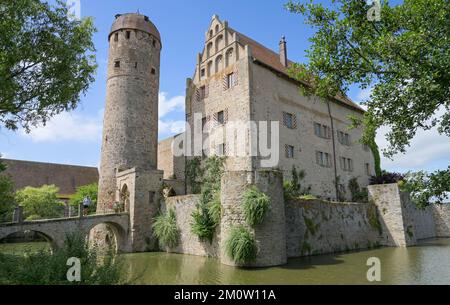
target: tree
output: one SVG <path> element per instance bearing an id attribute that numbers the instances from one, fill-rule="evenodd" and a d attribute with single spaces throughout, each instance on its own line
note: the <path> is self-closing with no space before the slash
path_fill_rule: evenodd
<path id="1" fill-rule="evenodd" d="M 361 0 L 335 0 L 327 7 L 321 4 L 315 4 L 313 0 L 297 2 L 291 0 L 285 6 L 290 12 L 302 14 L 305 18 L 305 22 L 317 30 L 311 39 L 312 45 L 307 52 L 308 64 L 295 64 L 290 71 L 292 76 L 309 84 L 301 90 L 306 94 L 313 94 L 325 98 L 345 94 L 351 85 L 358 85 L 362 89 L 372 89 L 370 100 L 365 102 L 367 110 L 363 118 L 350 117 L 353 127 L 363 124 L 364 130 L 362 142 L 370 146 L 374 153 L 375 161 L 379 163 L 379 157 L 374 139 L 378 128 L 384 126 L 388 128 L 387 139 L 390 145 L 384 151 L 384 155 L 391 158 L 398 153 L 404 153 L 418 130 L 427 130 L 436 127 L 440 134 L 450 136 L 450 10 L 448 0 L 404 0 L 402 4 L 390 6 L 387 0 L 379 6 L 370 5 Z M 433 177 L 434 185 L 442 186 L 439 191 L 450 192 L 450 181 L 446 179 L 445 171 L 438 171 Z M 367 14 L 374 8 L 380 11 L 380 20 L 370 21 Z M 382 173 L 378 167 L 377 174 Z"/>
<path id="2" fill-rule="evenodd" d="M 97 203 L 98 189 L 98 185 L 97 183 L 93 183 L 88 185 L 77 187 L 76 192 L 72 197 L 68 203 L 72 206 L 78 207 L 79 204 L 83 202 L 83 199 L 87 196 L 89 196 L 91 200 L 91 204 L 88 209 L 88 213 L 95 213 L 96 211 Z"/>
<path id="3" fill-rule="evenodd" d="M 55 185 L 45 185 L 39 188 L 31 187 L 27 187 L 23 189 L 16 192 L 15 200 L 18 204 L 23 206 L 24 212 L 24 217 L 29 220 L 51 218 L 56 218 L 62 216 L 62 211 L 64 207 L 64 203 L 58 199 L 57 194 L 59 190 Z"/>
<path id="4" fill-rule="evenodd" d="M 29 131 L 31 127 L 41 123 L 45 124 L 49 118 L 63 111 L 74 109 L 80 101 L 80 96 L 85 93 L 94 79 L 94 74 L 97 67 L 93 53 L 95 49 L 92 40 L 92 36 L 95 31 L 91 17 L 80 20 L 68 17 L 68 9 L 62 1 L 58 0 L 54 6 L 35 0 L 16 0 L 14 1 L 0 1 L 0 122 L 8 129 L 15 130 L 21 126 Z"/>
<path id="5" fill-rule="evenodd" d="M 12 217 L 12 213 L 14 208 L 14 200 L 13 183 L 11 179 L 7 176 L 2 174 L 3 171 L 6 170 L 6 164 L 2 163 L 0 158 L 0 222 L 5 221 L 11 221 Z"/>
<path id="6" fill-rule="evenodd" d="M 450 136 L 450 12 L 448 0 L 405 0 L 401 5 L 391 6 L 385 0 L 380 8 L 380 21 L 369 21 L 367 15 L 372 6 L 361 0 L 335 0 L 332 7 L 326 7 L 321 4 L 315 4 L 311 0 L 307 3 L 288 2 L 287 7 L 291 12 L 299 13 L 305 16 L 305 22 L 318 30 L 310 40 L 313 44 L 307 52 L 309 60 L 308 64 L 297 64 L 292 71 L 294 76 L 315 85 L 305 88 L 305 92 L 325 97 L 333 96 L 347 91 L 350 85 L 357 84 L 364 89 L 373 87 L 370 102 L 366 103 L 368 109 L 363 121 L 367 127 L 365 136 L 373 137 L 373 129 L 382 126 L 390 127 L 390 132 L 386 135 L 390 145 L 385 151 L 387 157 L 399 152 L 403 152 L 419 129 L 428 129 L 437 126 L 440 133 Z"/>

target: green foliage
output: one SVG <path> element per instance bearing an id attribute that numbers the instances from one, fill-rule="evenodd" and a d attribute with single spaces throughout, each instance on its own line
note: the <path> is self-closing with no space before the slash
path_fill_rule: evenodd
<path id="1" fill-rule="evenodd" d="M 179 235 L 179 231 L 177 227 L 175 210 L 169 208 L 169 211 L 164 214 L 161 214 L 156 217 L 155 218 L 152 225 L 153 231 L 154 236 L 158 239 L 161 247 L 166 247 L 173 248 L 178 245 Z"/>
<path id="2" fill-rule="evenodd" d="M 68 9 L 64 2 L 59 0 L 53 5 L 36 0 L 18 0 L 14 1 L 2 1 L 0 5 L 1 16 L 0 23 L 0 121 L 6 128 L 14 130 L 21 126 L 27 130 L 40 123 L 45 123 L 53 116 L 63 111 L 75 109 L 80 100 L 81 94 L 86 93 L 90 85 L 94 80 L 94 75 L 97 67 L 94 53 L 95 49 L 92 39 L 95 29 L 92 18 L 77 19 L 68 17 Z"/>
<path id="3" fill-rule="evenodd" d="M 230 235 L 226 243 L 226 251 L 228 256 L 237 264 L 244 264 L 253 262 L 256 260 L 257 250 L 256 243 L 254 237 L 244 226 L 240 226 L 231 230 Z"/>
<path id="4" fill-rule="evenodd" d="M 200 202 L 196 211 L 193 212 L 192 217 L 193 220 L 191 226 L 192 232 L 202 240 L 212 241 L 216 228 L 220 222 L 221 212 L 220 192 L 221 180 L 224 170 L 225 157 L 212 156 L 205 160 L 200 171 L 202 173 L 201 182 L 201 191 Z"/>
<path id="5" fill-rule="evenodd" d="M 376 204 L 371 204 L 368 209 L 367 213 L 367 217 L 372 228 L 376 229 L 381 236 L 382 233 L 382 226 L 380 222 L 376 206 L 374 205 Z"/>
<path id="6" fill-rule="evenodd" d="M 6 170 L 6 164 L 2 163 L 0 159 L 0 222 L 10 222 L 12 218 L 12 214 L 14 209 L 14 200 L 13 183 L 11 179 L 7 176 L 1 174 L 2 171 Z"/>
<path id="7" fill-rule="evenodd" d="M 319 224 L 316 225 L 313 221 L 313 220 L 308 218 L 305 216 L 303 216 L 305 224 L 307 229 L 311 234 L 311 235 L 315 235 L 319 227 Z"/>
<path id="8" fill-rule="evenodd" d="M 287 200 L 296 198 L 302 195 L 307 195 L 309 192 L 311 187 L 305 188 L 307 189 L 302 189 L 302 181 L 305 177 L 306 175 L 304 171 L 304 170 L 297 171 L 297 169 L 294 165 L 291 172 L 292 180 L 288 181 L 284 181 L 283 184 L 284 198 Z"/>
<path id="9" fill-rule="evenodd" d="M 355 176 L 354 178 L 350 179 L 348 183 L 348 187 L 350 191 L 352 200 L 354 202 L 368 202 L 368 192 L 366 188 L 361 189 L 359 185 L 358 180 Z"/>
<path id="10" fill-rule="evenodd" d="M 445 170 L 437 171 L 437 172 L 429 174 L 423 171 L 417 172 L 410 172 L 405 175 L 405 182 L 400 185 L 402 191 L 410 192 L 413 201 L 417 206 L 417 207 L 422 209 L 433 203 L 441 204 L 448 200 L 449 200 L 450 188 L 450 166 Z"/>
<path id="11" fill-rule="evenodd" d="M 390 146 L 385 152 L 389 157 L 398 152 L 404 152 L 417 130 L 438 126 L 441 133 L 450 136 L 450 101 L 449 97 L 450 57 L 448 22 L 449 17 L 448 0 L 405 0 L 400 4 L 391 6 L 388 1 L 382 1 L 380 22 L 368 21 L 367 14 L 372 5 L 365 1 L 355 0 L 339 0 L 328 6 L 304 0 L 299 2 L 290 0 L 286 7 L 289 11 L 302 14 L 305 18 L 305 22 L 314 28 L 315 34 L 311 39 L 312 45 L 306 54 L 310 62 L 305 65 L 297 65 L 292 72 L 293 76 L 316 86 L 304 88 L 306 92 L 324 97 L 334 96 L 339 93 L 346 92 L 351 85 L 358 84 L 363 90 L 372 87 L 371 100 L 367 102 L 366 122 L 375 127 L 386 126 L 391 128 L 387 136 Z M 448 110 L 438 112 L 440 108 Z"/>
<path id="12" fill-rule="evenodd" d="M 244 214 L 245 219 L 248 224 L 252 226 L 258 225 L 262 223 L 270 207 L 271 202 L 269 197 L 258 189 L 256 186 L 251 186 L 245 191 L 243 199 L 243 204 L 242 206 Z"/>
<path id="13" fill-rule="evenodd" d="M 190 187 L 193 194 L 197 194 L 201 192 L 201 181 L 202 173 L 201 162 L 201 158 L 199 157 L 195 157 L 192 159 L 187 160 L 186 167 L 186 177 L 187 183 Z"/>
<path id="14" fill-rule="evenodd" d="M 304 200 L 314 200 L 319 199 L 316 196 L 309 194 L 305 195 L 302 195 L 298 197 L 299 199 Z"/>
<path id="15" fill-rule="evenodd" d="M 88 185 L 77 187 L 76 192 L 72 197 L 68 203 L 72 206 L 78 207 L 79 204 L 83 202 L 83 200 L 86 196 L 90 197 L 91 201 L 91 204 L 88 209 L 88 213 L 91 214 L 96 212 L 97 203 L 98 189 L 98 185 L 97 183 L 93 183 Z"/>
<path id="16" fill-rule="evenodd" d="M 36 253 L 28 252 L 20 256 L 12 255 L 0 254 L 0 284 L 15 285 L 103 285 L 126 284 L 123 274 L 123 261 L 112 252 L 105 253 L 100 253 L 98 249 L 89 247 L 84 236 L 77 234 L 66 236 L 64 247 L 57 249 L 52 252 L 42 250 Z M 81 266 L 81 282 L 69 282 L 67 279 L 67 272 L 70 266 L 67 266 L 67 260 L 72 257 L 80 258 Z"/>
<path id="17" fill-rule="evenodd" d="M 55 185 L 45 185 L 39 188 L 29 187 L 25 188 L 16 192 L 15 199 L 18 204 L 23 206 L 24 210 L 24 215 L 25 219 L 31 216 L 35 219 L 57 218 L 62 216 L 62 210 L 65 204 L 57 198 L 57 194 L 59 190 Z"/>

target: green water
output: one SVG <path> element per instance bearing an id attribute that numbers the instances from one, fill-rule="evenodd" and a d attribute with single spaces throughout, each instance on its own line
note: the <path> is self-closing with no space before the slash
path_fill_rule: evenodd
<path id="1" fill-rule="evenodd" d="M 374 250 L 296 259 L 290 259 L 287 265 L 278 267 L 257 269 L 242 269 L 225 266 L 219 263 L 216 259 L 174 254 L 156 253 L 130 254 L 122 255 L 125 261 L 126 272 L 136 279 L 135 284 L 368 284 L 366 274 L 369 267 L 366 266 L 367 259 L 371 257 L 378 257 L 381 261 L 381 270 L 382 284 L 450 284 L 450 239 L 436 239 L 424 241 L 417 247 L 405 248 L 383 248 Z M 23 251 L 24 247 L 39 249 L 46 245 L 41 243 L 30 243 L 33 244 L 0 244 L 0 252 Z"/>

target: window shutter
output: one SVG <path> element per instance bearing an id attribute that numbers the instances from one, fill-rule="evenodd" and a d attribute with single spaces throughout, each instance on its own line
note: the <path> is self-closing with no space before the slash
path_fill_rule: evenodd
<path id="1" fill-rule="evenodd" d="M 232 85 L 237 86 L 239 83 L 239 79 L 238 74 L 239 76 L 237 69 L 234 73 L 234 84 Z"/>
<path id="2" fill-rule="evenodd" d="M 227 90 L 228 88 L 228 75 L 225 75 L 223 78 L 223 85 L 222 83 L 223 87 L 223 90 Z"/>
<path id="3" fill-rule="evenodd" d="M 224 124 L 227 124 L 228 120 L 228 109 L 227 107 L 224 111 Z"/>
<path id="4" fill-rule="evenodd" d="M 200 94 L 200 89 L 197 88 L 195 92 L 195 99 L 198 103 L 201 99 Z"/>
<path id="5" fill-rule="evenodd" d="M 296 114 L 293 114 L 293 129 L 296 129 L 297 127 L 297 118 Z"/>
<path id="6" fill-rule="evenodd" d="M 213 116 L 213 125 L 215 128 L 218 124 L 218 113 L 214 113 Z"/>

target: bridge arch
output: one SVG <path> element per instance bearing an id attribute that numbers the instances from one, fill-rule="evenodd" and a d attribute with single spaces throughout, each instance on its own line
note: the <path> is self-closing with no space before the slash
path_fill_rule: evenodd
<path id="1" fill-rule="evenodd" d="M 127 248 L 127 233 L 126 229 L 122 227 L 122 225 L 116 222 L 110 221 L 104 221 L 106 222 L 94 223 L 86 228 L 85 234 L 89 241 L 90 245 L 96 245 L 102 247 L 115 245 L 115 252 L 126 252 Z M 112 231 L 112 236 L 108 233 Z"/>
<path id="2" fill-rule="evenodd" d="M 51 235 L 52 234 L 44 231 L 45 230 L 32 229 L 28 230 L 27 228 L 26 230 L 20 229 L 16 229 L 14 230 L 10 230 L 0 234 L 0 243 L 4 241 L 6 239 L 14 235 L 21 233 L 27 234 L 29 232 L 33 232 L 40 237 L 46 241 L 50 246 L 52 250 L 56 249 L 59 245 L 58 246 L 57 238 Z"/>

